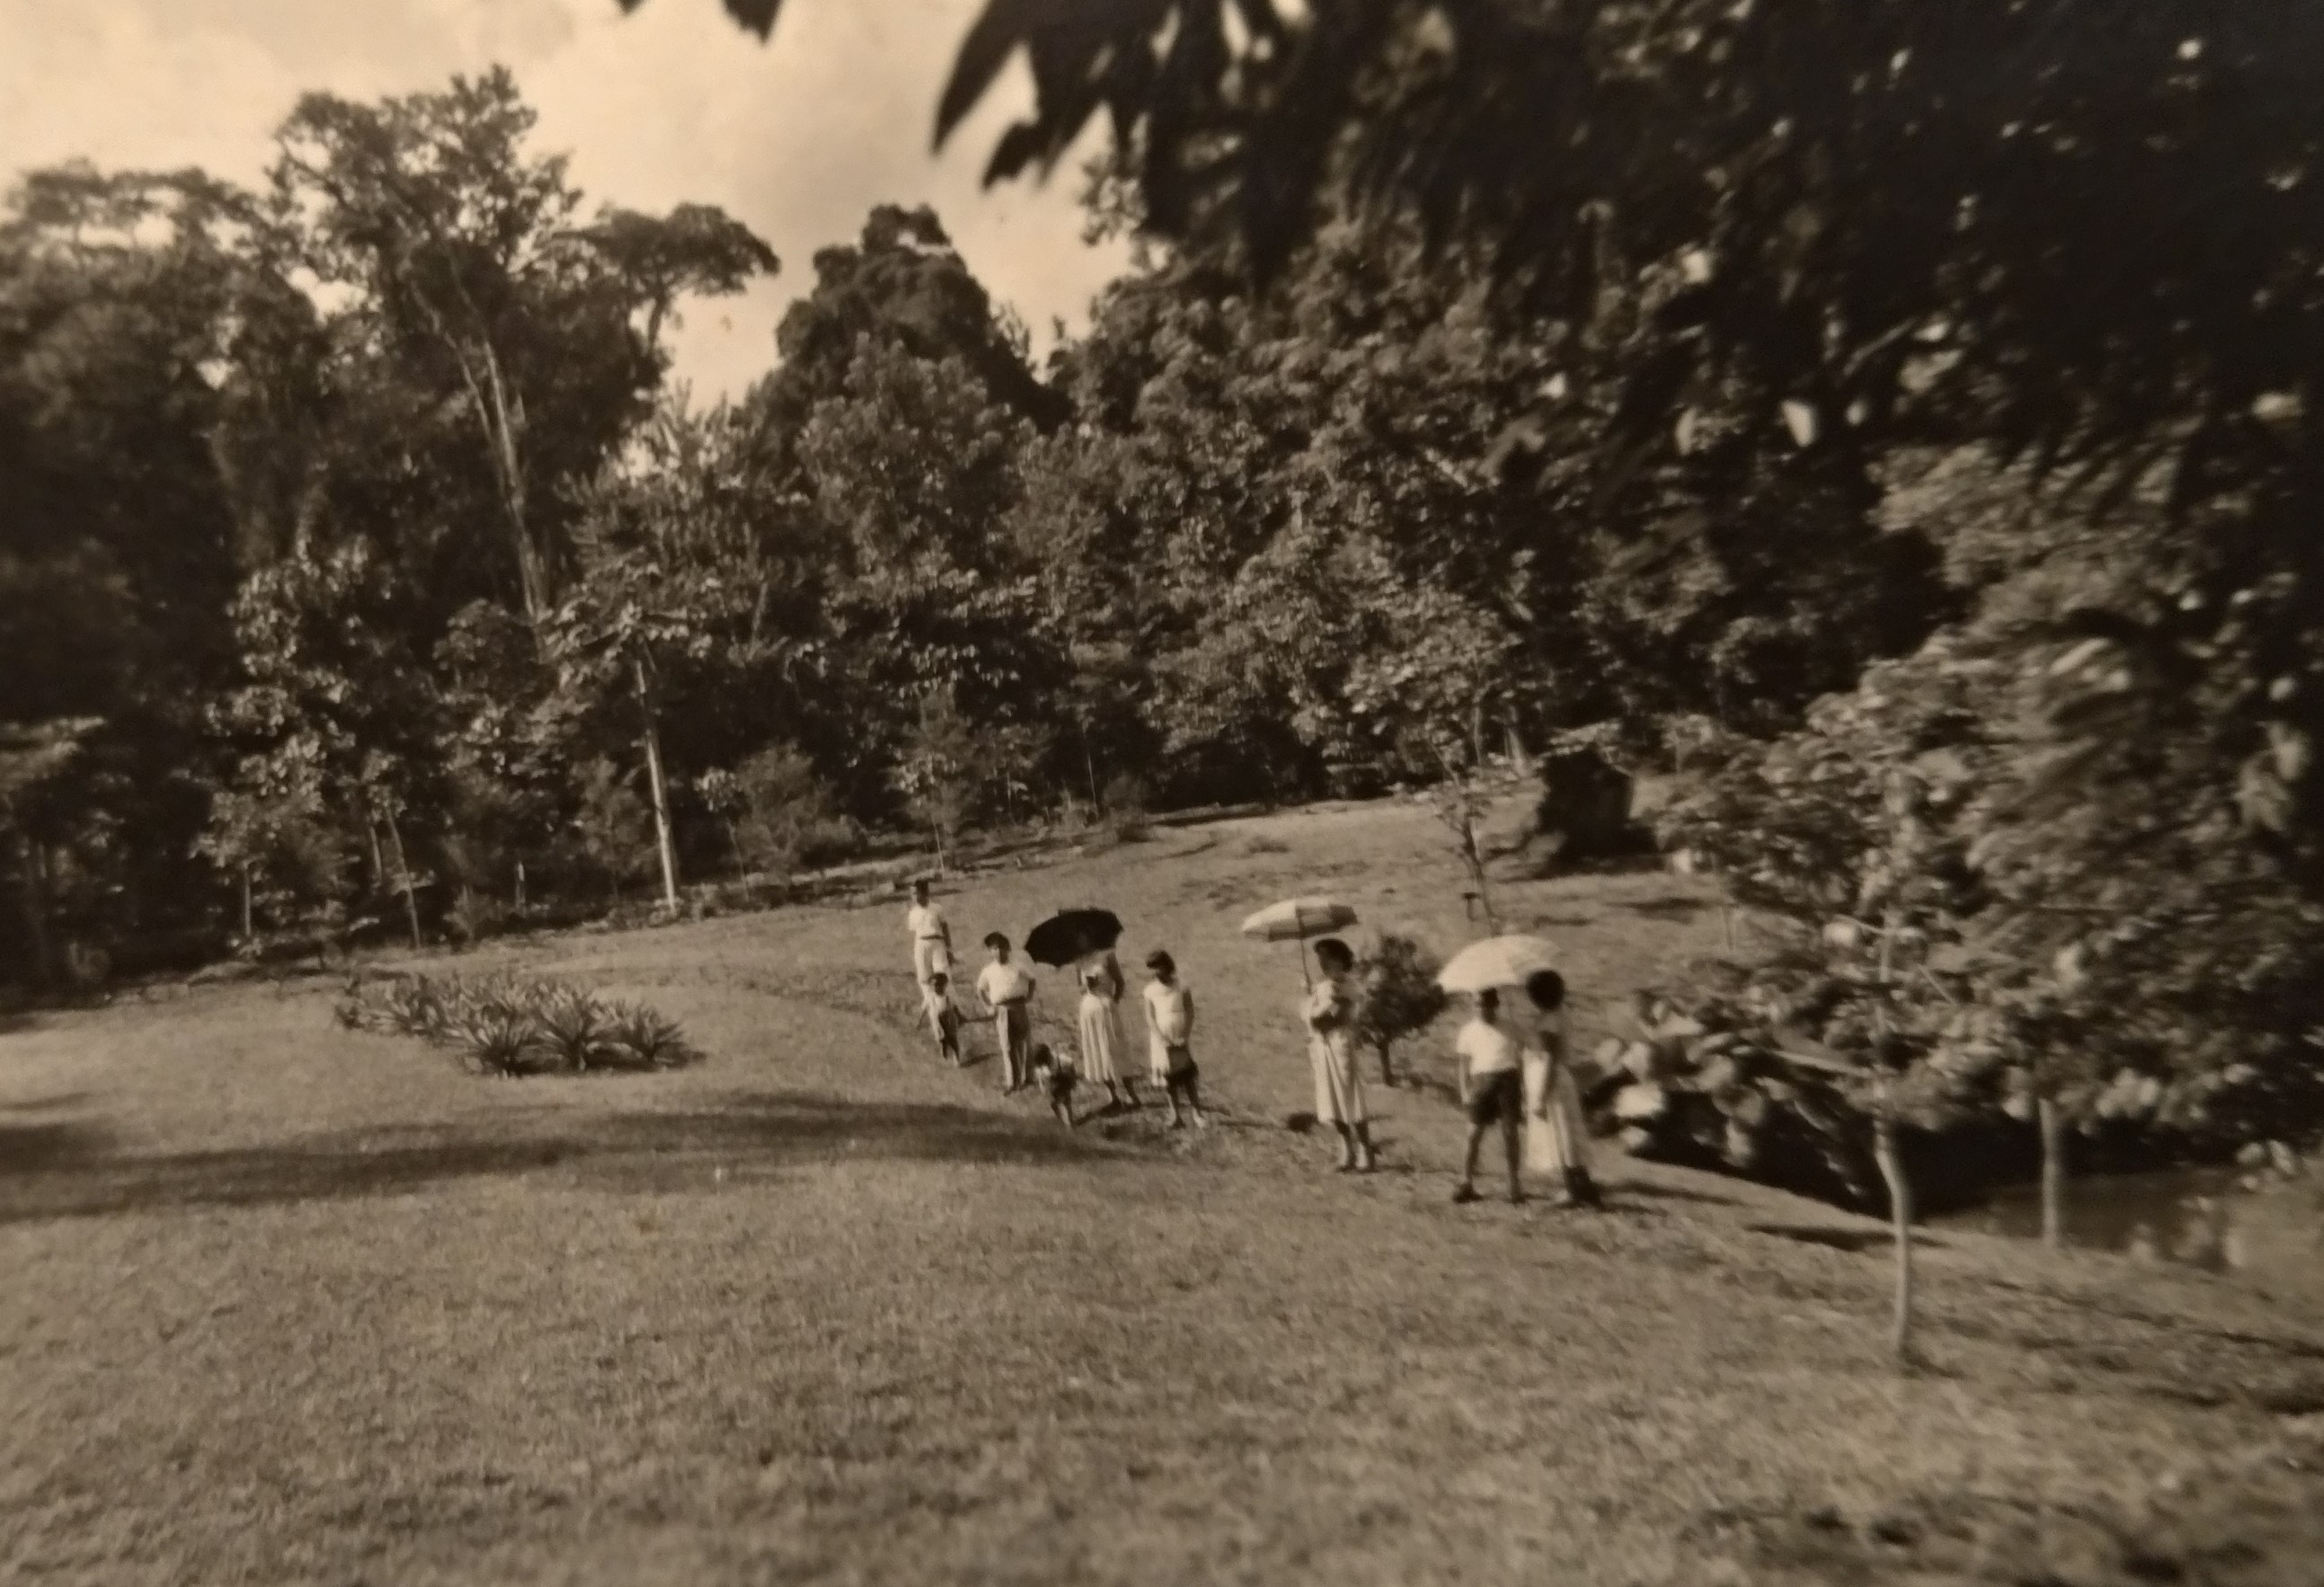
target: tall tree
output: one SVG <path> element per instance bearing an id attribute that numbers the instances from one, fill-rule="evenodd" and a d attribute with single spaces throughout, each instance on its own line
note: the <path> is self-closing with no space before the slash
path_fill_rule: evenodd
<path id="1" fill-rule="evenodd" d="M 666 909 L 678 904 L 679 860 L 672 798 L 674 786 L 691 778 L 673 777 L 666 754 L 666 724 L 686 717 L 687 706 L 781 686 L 817 655 L 815 637 L 779 627 L 778 567 L 761 538 L 747 476 L 748 430 L 724 408 L 697 416 L 669 402 L 619 466 L 610 469 L 582 494 L 582 570 L 549 631 L 559 685 L 549 708 L 586 733 L 593 721 L 632 720 L 651 811 Z"/>
<path id="2" fill-rule="evenodd" d="M 658 339 L 674 305 L 687 293 L 733 291 L 777 263 L 764 245 L 714 209 L 689 204 L 662 221 L 620 210 L 586 225 L 562 157 L 534 157 L 526 147 L 536 119 L 504 69 L 477 78 L 456 78 L 448 89 L 361 105 L 324 94 L 307 97 L 281 131 L 272 185 L 275 220 L 291 254 L 325 288 L 349 291 L 365 338 L 402 378 L 449 405 L 482 455 L 521 608 L 538 627 L 553 604 L 571 552 L 567 486 L 589 476 L 645 411 L 666 359 Z"/>

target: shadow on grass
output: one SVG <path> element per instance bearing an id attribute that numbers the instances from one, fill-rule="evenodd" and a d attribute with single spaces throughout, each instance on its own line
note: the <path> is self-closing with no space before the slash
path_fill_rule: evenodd
<path id="1" fill-rule="evenodd" d="M 1641 1182 L 1627 1182 L 1619 1184 L 1619 1189 L 1625 1194 L 1656 1199 L 1721 1206 L 1734 1206 L 1742 1204 L 1733 1197 L 1692 1189 Z"/>
<path id="2" fill-rule="evenodd" d="M 102 1158 L 113 1143 L 108 1132 L 87 1123 L 71 1121 L 32 1123 L 0 1122 L 0 1184 L 12 1176 L 69 1168 Z"/>
<path id="3" fill-rule="evenodd" d="M 2000 1278 L 1986 1278 L 1984 1284 L 1994 1290 L 2085 1313 L 2116 1322 L 2167 1330 L 2182 1336 L 2272 1352 L 2297 1359 L 2324 1361 L 2324 1342 L 2218 1325 L 2134 1304 L 2122 1304 L 2113 1296 L 2091 1297 L 2049 1286 L 2024 1283 Z"/>
<path id="4" fill-rule="evenodd" d="M 1690 920 L 1716 908 L 1715 902 L 1684 894 L 1671 895 L 1621 901 L 1613 906 L 1632 914 L 1657 919 Z"/>
<path id="5" fill-rule="evenodd" d="M 1886 1250 L 1892 1245 L 1892 1237 L 1886 1229 L 1860 1230 L 1822 1226 L 1756 1223 L 1745 1225 L 1750 1232 L 1853 1254 L 1874 1250 Z M 1912 1241 L 1915 1249 L 1945 1250 L 1944 1242 L 1916 1232 Z"/>
<path id="6" fill-rule="evenodd" d="M 981 1164 L 1120 1163 L 1136 1160 L 1058 1130 L 1046 1115 L 1037 1121 L 947 1104 L 862 1104 L 815 1093 L 750 1093 L 696 1111 L 622 1114 L 552 1125 L 511 1120 L 319 1135 L 264 1147 L 172 1155 L 119 1154 L 103 1131 L 84 1124 L 0 1127 L 0 1225 L 56 1218 L 204 1206 L 253 1205 L 402 1193 L 459 1179 L 535 1173 L 572 1187 L 637 1191 L 710 1189 L 722 1168 L 748 1180 L 772 1169 L 844 1161 L 918 1161 Z"/>

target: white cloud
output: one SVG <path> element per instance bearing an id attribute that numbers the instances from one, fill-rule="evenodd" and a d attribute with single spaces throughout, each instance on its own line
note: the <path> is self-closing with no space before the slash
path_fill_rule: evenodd
<path id="1" fill-rule="evenodd" d="M 656 0 L 625 19 L 613 0 L 118 0 L 103 6 L 0 0 L 0 151 L 19 169 L 84 154 L 105 165 L 198 165 L 245 180 L 263 169 L 271 131 L 302 91 L 319 88 L 359 97 L 420 88 L 503 60 L 541 113 L 540 145 L 570 153 L 575 178 L 595 199 L 656 210 L 687 198 L 721 204 L 767 238 L 784 260 L 781 277 L 740 298 L 693 305 L 675 339 L 680 374 L 704 394 L 737 390 L 772 362 L 772 332 L 784 306 L 812 285 L 815 251 L 854 237 L 869 208 L 881 201 L 933 204 L 982 280 L 1045 336 L 1052 316 L 1080 323 L 1091 295 L 1124 263 L 1120 250 L 1084 247 L 1070 171 L 1046 190 L 1015 184 L 985 193 L 977 180 L 994 138 L 1028 96 L 1020 71 L 937 158 L 928 149 L 933 108 L 954 46 L 982 0 L 789 0 L 772 42 L 763 47 L 728 23 L 716 0 Z"/>

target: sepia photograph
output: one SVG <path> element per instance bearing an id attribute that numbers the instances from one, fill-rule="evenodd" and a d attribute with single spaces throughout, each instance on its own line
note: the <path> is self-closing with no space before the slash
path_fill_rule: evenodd
<path id="1" fill-rule="evenodd" d="M 78 1587 L 2324 1587 L 2324 0 L 0 0 L 0 1582 Z"/>

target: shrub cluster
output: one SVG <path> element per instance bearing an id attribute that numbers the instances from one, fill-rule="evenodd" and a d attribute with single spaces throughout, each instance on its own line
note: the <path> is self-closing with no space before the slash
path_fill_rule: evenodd
<path id="1" fill-rule="evenodd" d="M 403 975 L 355 981 L 336 1010 L 346 1028 L 410 1036 L 454 1050 L 464 1066 L 479 1074 L 511 1075 L 595 1071 L 646 1071 L 682 1067 L 700 1059 L 676 1022 L 646 1005 L 603 1001 L 586 989 L 551 980 L 503 973 L 479 977 Z"/>

